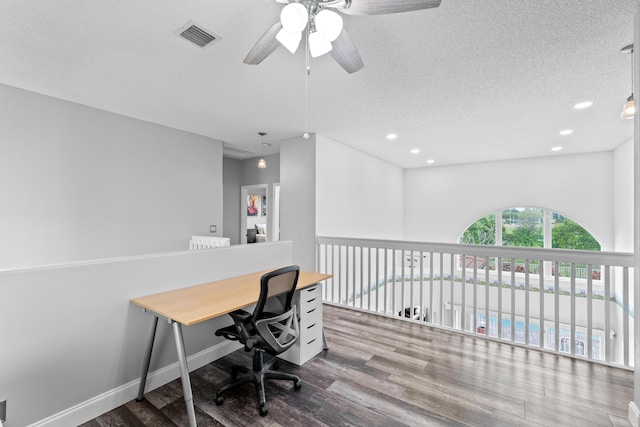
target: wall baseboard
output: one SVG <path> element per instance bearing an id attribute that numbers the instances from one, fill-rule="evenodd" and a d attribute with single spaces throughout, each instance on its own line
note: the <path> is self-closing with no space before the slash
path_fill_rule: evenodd
<path id="1" fill-rule="evenodd" d="M 29 427 L 67 427 L 71 425 L 79 425 L 99 416 L 136 398 L 140 383 L 139 378 L 53 415 L 30 425 Z M 189 370 L 193 371 L 236 350 L 241 347 L 238 343 L 230 341 L 224 341 L 218 344 L 208 348 L 188 357 Z M 176 362 L 148 374 L 145 393 L 153 390 L 180 377 L 180 370 L 178 362 Z"/>
<path id="2" fill-rule="evenodd" d="M 633 427 L 639 427 L 640 425 L 640 411 L 638 407 L 636 405 L 634 401 L 630 401 L 628 407 L 629 411 L 628 418 L 629 421 Z"/>

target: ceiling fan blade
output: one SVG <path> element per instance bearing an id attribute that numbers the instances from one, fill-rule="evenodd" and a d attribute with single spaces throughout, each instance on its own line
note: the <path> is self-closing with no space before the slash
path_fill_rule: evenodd
<path id="1" fill-rule="evenodd" d="M 434 8 L 440 6 L 441 0 L 351 0 L 346 2 L 348 6 L 340 9 L 341 12 L 352 15 L 366 15 L 389 14 Z"/>
<path id="2" fill-rule="evenodd" d="M 330 53 L 334 60 L 350 74 L 355 72 L 363 68 L 364 64 L 360 55 L 355 45 L 345 29 L 343 28 L 341 33 L 337 39 L 332 44 L 333 48 Z"/>
<path id="3" fill-rule="evenodd" d="M 282 26 L 279 20 L 269 29 L 265 32 L 248 53 L 243 62 L 250 65 L 256 65 L 260 63 L 273 52 L 280 44 L 276 38 L 276 37 Z"/>

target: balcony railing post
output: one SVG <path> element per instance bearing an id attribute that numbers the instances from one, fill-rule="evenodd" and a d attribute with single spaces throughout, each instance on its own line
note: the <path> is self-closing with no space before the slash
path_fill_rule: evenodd
<path id="1" fill-rule="evenodd" d="M 323 298 L 327 302 L 397 317 L 410 321 L 426 321 L 440 327 L 455 329 L 518 345 L 630 368 L 632 342 L 630 318 L 634 315 L 630 300 L 630 277 L 634 254 L 484 246 L 317 237 L 317 269 L 334 275 L 323 289 Z M 546 287 L 553 277 L 553 295 L 547 295 Z M 484 285 L 485 298 L 479 297 L 479 285 Z M 536 288 L 538 292 L 538 304 L 532 301 Z M 445 271 L 445 256 L 449 259 L 448 271 Z M 483 277 L 478 273 L 481 268 L 486 269 Z M 611 267 L 622 274 L 611 274 Z M 510 301 L 503 300 L 508 292 Z M 619 342 L 614 346 L 614 336 Z"/>

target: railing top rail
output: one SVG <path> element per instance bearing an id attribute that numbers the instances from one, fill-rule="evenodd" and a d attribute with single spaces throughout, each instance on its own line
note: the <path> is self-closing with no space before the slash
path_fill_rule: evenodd
<path id="1" fill-rule="evenodd" d="M 317 243 L 322 244 L 374 248 L 430 252 L 448 254 L 460 254 L 483 257 L 500 257 L 506 260 L 512 258 L 548 261 L 571 262 L 598 265 L 609 265 L 627 267 L 634 267 L 634 253 L 620 252 L 609 252 L 561 249 L 526 248 L 518 247 L 471 245 L 451 243 L 422 242 L 412 241 L 370 239 L 317 236 Z"/>

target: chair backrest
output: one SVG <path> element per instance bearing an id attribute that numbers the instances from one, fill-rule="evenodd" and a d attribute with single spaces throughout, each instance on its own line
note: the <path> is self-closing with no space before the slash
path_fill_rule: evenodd
<path id="1" fill-rule="evenodd" d="M 286 294 L 284 308 L 279 314 L 290 311 L 292 299 L 295 292 L 300 272 L 300 267 L 296 265 L 283 267 L 265 274 L 261 278 L 260 295 L 252 316 L 253 322 L 257 321 L 264 311 L 264 307 L 268 298 L 279 295 Z"/>
<path id="2" fill-rule="evenodd" d="M 250 346 L 256 345 L 267 350 L 272 353 L 279 354 L 292 346 L 299 336 L 299 326 L 295 306 L 292 308 L 292 299 L 296 289 L 300 271 L 299 266 L 294 265 L 275 270 L 266 274 L 261 277 L 261 289 L 259 298 L 252 316 L 252 320 L 261 339 L 254 342 Z M 274 313 L 270 306 L 269 317 L 263 318 L 264 308 L 268 298 L 278 296 L 285 295 L 285 303 L 283 309 Z M 265 343 L 268 347 L 263 346 L 260 342 Z"/>

